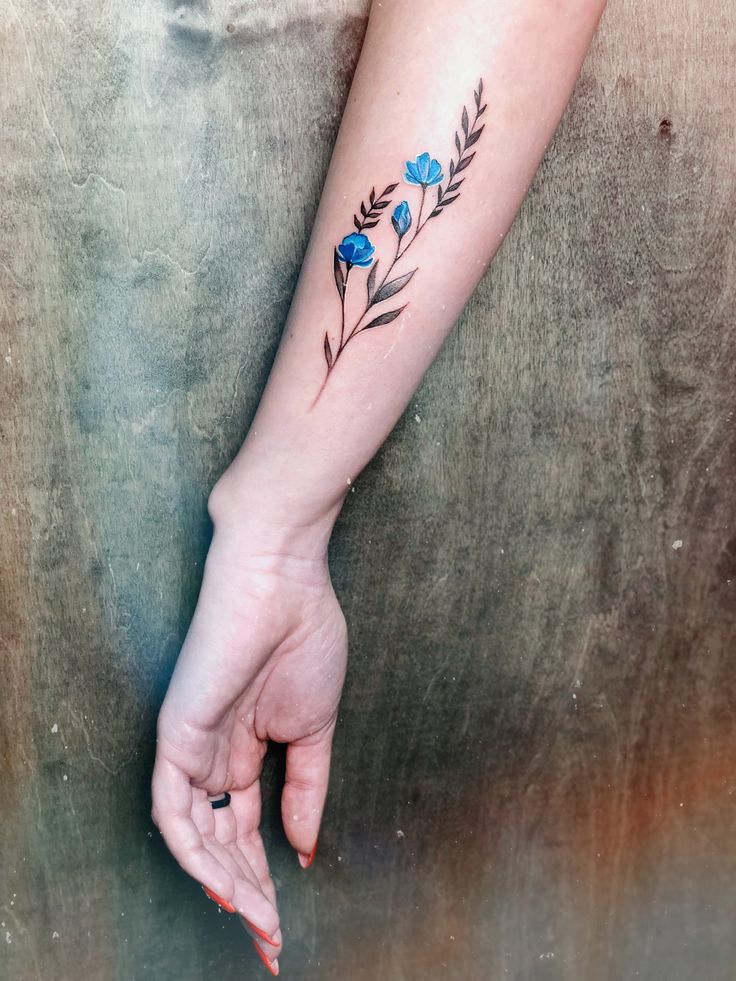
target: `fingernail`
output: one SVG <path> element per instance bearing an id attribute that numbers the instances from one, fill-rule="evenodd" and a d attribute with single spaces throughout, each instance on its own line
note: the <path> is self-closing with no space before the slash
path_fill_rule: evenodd
<path id="1" fill-rule="evenodd" d="M 306 856 L 300 852 L 298 856 L 300 865 L 305 869 L 309 867 L 312 863 L 314 859 L 316 851 L 317 846 L 315 842 L 315 844 L 310 855 Z"/>
<path id="2" fill-rule="evenodd" d="M 245 917 L 243 919 L 250 929 L 252 929 L 259 937 L 272 946 L 277 947 L 281 945 L 278 942 L 271 938 L 268 934 Z"/>
<path id="3" fill-rule="evenodd" d="M 203 890 L 209 898 L 230 914 L 236 912 L 235 906 L 226 901 L 205 886 L 202 886 Z"/>
<path id="4" fill-rule="evenodd" d="M 253 943 L 258 955 L 269 970 L 273 976 L 278 976 L 279 972 L 278 959 L 270 960 L 262 949 L 254 939 Z"/>

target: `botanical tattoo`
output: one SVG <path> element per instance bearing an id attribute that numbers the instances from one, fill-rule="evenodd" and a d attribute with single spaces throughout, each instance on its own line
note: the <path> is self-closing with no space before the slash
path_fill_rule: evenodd
<path id="1" fill-rule="evenodd" d="M 373 188 L 353 219 L 356 231 L 346 236 L 334 250 L 334 278 L 341 306 L 339 337 L 331 339 L 329 332 L 325 332 L 323 345 L 326 364 L 326 375 L 315 402 L 319 397 L 344 350 L 354 338 L 365 331 L 387 325 L 398 318 L 407 305 L 395 306 L 385 303 L 406 288 L 417 271 L 416 267 L 393 277 L 394 270 L 428 224 L 458 199 L 465 176 L 459 177 L 470 165 L 475 155 L 474 147 L 483 132 L 484 124 L 478 124 L 487 107 L 483 102 L 483 79 L 474 92 L 475 109 L 472 123 L 466 106 L 462 108 L 461 132 L 455 132 L 455 147 L 458 157 L 450 160 L 446 184 L 442 165 L 427 152 L 420 153 L 415 160 L 406 162 L 403 177 L 405 183 L 418 190 L 415 218 L 409 201 L 403 199 L 392 211 L 391 222 L 396 238 L 394 251 L 389 259 L 374 258 L 375 248 L 366 232 L 376 228 L 392 202 L 392 196 L 400 184 L 391 183 L 378 196 Z M 363 288 L 367 294 L 363 312 L 353 326 L 346 325 L 346 297 L 353 269 L 369 269 Z M 429 188 L 436 188 L 436 199 L 433 204 L 427 201 Z"/>

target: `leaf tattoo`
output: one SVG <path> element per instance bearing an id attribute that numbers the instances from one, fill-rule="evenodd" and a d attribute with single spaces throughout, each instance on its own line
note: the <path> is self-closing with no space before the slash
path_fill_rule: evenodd
<path id="1" fill-rule="evenodd" d="M 475 117 L 471 128 L 466 106 L 464 107 L 461 124 L 465 141 L 461 141 L 459 134 L 455 133 L 455 144 L 458 154 L 458 161 L 452 160 L 449 166 L 449 181 L 447 187 L 443 190 L 441 186 L 438 190 L 438 201 L 430 216 L 432 218 L 439 216 L 444 208 L 455 202 L 460 196 L 458 192 L 465 179 L 456 180 L 458 174 L 465 170 L 470 164 L 475 156 L 475 152 L 468 155 L 468 150 L 478 142 L 486 124 L 476 128 L 481 115 L 485 112 L 486 104 L 481 105 L 483 93 L 483 80 L 481 79 L 477 90 L 473 91 L 476 109 Z"/>
<path id="2" fill-rule="evenodd" d="M 391 224 L 396 237 L 393 258 L 385 263 L 386 271 L 379 280 L 379 260 L 375 255 L 375 247 L 365 232 L 377 228 L 400 183 L 389 183 L 378 196 L 374 186 L 353 217 L 355 231 L 349 234 L 335 247 L 333 261 L 335 283 L 341 307 L 340 339 L 331 340 L 329 331 L 325 332 L 323 346 L 327 373 L 311 407 L 317 403 L 336 364 L 350 341 L 362 332 L 390 324 L 400 316 L 408 304 L 382 313 L 366 322 L 369 311 L 395 296 L 407 287 L 418 270 L 414 268 L 390 279 L 394 269 L 430 221 L 438 217 L 461 196 L 461 189 L 467 177 L 465 173 L 476 155 L 475 148 L 486 126 L 478 123 L 488 107 L 483 100 L 483 79 L 474 92 L 474 110 L 471 117 L 467 106 L 463 106 L 459 128 L 454 135 L 454 145 L 457 156 L 450 159 L 447 179 L 441 163 L 426 151 L 405 163 L 404 183 L 419 190 L 419 202 L 415 217 L 408 201 L 403 200 L 392 211 Z M 369 269 L 365 282 L 365 308 L 351 329 L 346 326 L 346 300 L 352 268 Z M 427 204 L 427 191 L 436 187 L 436 204 Z"/>
<path id="3" fill-rule="evenodd" d="M 334 272 L 337 289 L 341 299 L 344 297 L 345 289 L 345 279 L 340 262 L 340 259 L 336 248 L 334 256 Z"/>
<path id="4" fill-rule="evenodd" d="M 398 185 L 396 182 L 387 186 L 377 200 L 374 187 L 369 194 L 369 204 L 367 209 L 365 204 L 361 202 L 359 211 L 362 218 L 358 218 L 357 214 L 353 216 L 354 225 L 359 233 L 366 229 L 372 229 L 378 225 L 383 211 L 390 203 L 389 197 L 395 190 Z"/>
<path id="5" fill-rule="evenodd" d="M 375 292 L 375 286 L 379 261 L 380 260 L 376 260 L 370 270 L 367 280 L 368 305 L 372 305 Z"/>
<path id="6" fill-rule="evenodd" d="M 365 330 L 380 326 L 386 325 L 396 319 L 405 308 L 406 305 L 400 308 L 381 315 L 370 322 L 363 329 Z"/>
<path id="7" fill-rule="evenodd" d="M 394 295 L 404 288 L 409 282 L 416 271 L 415 269 L 389 282 L 383 284 L 375 293 L 371 302 L 371 306 L 380 303 Z"/>

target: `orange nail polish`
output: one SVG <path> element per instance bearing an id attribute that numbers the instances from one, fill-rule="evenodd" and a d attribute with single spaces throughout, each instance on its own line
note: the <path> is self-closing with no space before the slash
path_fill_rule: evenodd
<path id="1" fill-rule="evenodd" d="M 257 943 L 256 941 L 253 941 L 254 946 L 259 956 L 270 972 L 274 976 L 278 976 L 279 973 L 278 960 L 271 961 Z"/>
<path id="2" fill-rule="evenodd" d="M 272 946 L 277 947 L 280 945 L 264 931 L 258 927 L 245 917 L 243 918 L 248 927 L 254 931 L 259 937 Z"/>
<path id="3" fill-rule="evenodd" d="M 224 900 L 211 890 L 205 886 L 202 887 L 208 897 L 226 911 L 230 913 L 235 913 L 236 911 L 235 907 L 229 902 Z"/>
<path id="4" fill-rule="evenodd" d="M 311 865 L 314 859 L 316 852 L 317 845 L 316 842 L 308 858 L 300 853 L 299 856 L 299 861 L 302 867 L 306 869 Z"/>

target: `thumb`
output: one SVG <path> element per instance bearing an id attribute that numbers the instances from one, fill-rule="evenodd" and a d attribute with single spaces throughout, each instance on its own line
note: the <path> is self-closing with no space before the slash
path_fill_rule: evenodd
<path id="1" fill-rule="evenodd" d="M 305 868 L 311 864 L 314 856 L 328 785 L 332 743 L 336 720 L 334 718 L 326 728 L 290 743 L 287 749 L 285 784 L 282 795 L 282 821 L 287 838 L 299 854 L 300 865 Z"/>

